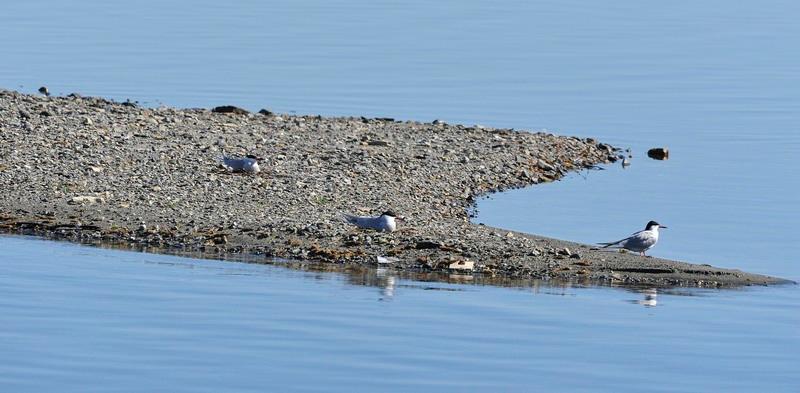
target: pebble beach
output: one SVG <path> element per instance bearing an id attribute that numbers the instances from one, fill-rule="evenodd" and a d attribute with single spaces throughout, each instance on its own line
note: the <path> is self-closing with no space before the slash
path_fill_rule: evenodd
<path id="1" fill-rule="evenodd" d="M 198 252 L 215 259 L 235 255 L 256 256 L 268 262 L 276 258 L 344 266 L 375 266 L 380 258 L 399 271 L 443 272 L 490 277 L 529 278 L 620 285 L 729 287 L 781 283 L 785 280 L 735 270 L 596 249 L 586 245 L 470 223 L 470 212 L 477 198 L 490 193 L 527 186 L 545 187 L 572 171 L 595 170 L 618 159 L 618 149 L 601 141 L 518 130 L 378 118 L 275 114 L 266 109 L 256 113 L 233 107 L 190 109 L 141 107 L 135 103 L 76 95 L 56 97 L 0 90 L 0 215 L 0 230 L 6 233 L 27 234 L 86 243 Z M 342 220 L 342 214 L 375 215 L 390 209 L 406 218 L 393 233 L 360 230 Z M 234 173 L 219 165 L 221 155 L 257 158 L 259 173 Z"/>

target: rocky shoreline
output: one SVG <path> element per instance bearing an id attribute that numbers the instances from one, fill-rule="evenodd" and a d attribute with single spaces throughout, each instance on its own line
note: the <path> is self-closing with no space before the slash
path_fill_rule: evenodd
<path id="1" fill-rule="evenodd" d="M 0 90 L 0 225 L 0 231 L 75 241 L 199 252 L 218 258 L 242 254 L 330 263 L 338 265 L 376 265 L 377 256 L 392 257 L 391 268 L 403 271 L 442 272 L 498 277 L 550 279 L 628 285 L 723 287 L 786 282 L 778 278 L 624 253 L 591 250 L 589 246 L 469 223 L 469 211 L 479 196 L 496 191 L 554 181 L 569 173 L 616 160 L 616 148 L 593 140 L 485 127 L 360 118 L 329 118 L 244 111 L 238 108 L 200 109 L 149 108 L 87 96 L 47 97 Z M 343 222 L 340 213 L 375 214 L 390 208 L 408 217 L 400 230 L 389 234 L 359 230 Z M 234 156 L 254 155 L 259 158 L 262 171 L 255 174 L 229 173 L 216 161 L 223 151 Z"/>

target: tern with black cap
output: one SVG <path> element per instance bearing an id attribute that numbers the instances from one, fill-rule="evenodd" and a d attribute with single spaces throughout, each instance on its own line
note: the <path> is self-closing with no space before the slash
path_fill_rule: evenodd
<path id="1" fill-rule="evenodd" d="M 360 228 L 368 229 L 372 229 L 380 231 L 391 232 L 395 231 L 397 228 L 396 218 L 401 220 L 404 218 L 396 214 L 390 210 L 385 212 L 379 216 L 360 216 L 344 213 L 343 216 L 345 221 Z"/>
<path id="2" fill-rule="evenodd" d="M 646 251 L 655 246 L 659 238 L 659 228 L 668 228 L 655 221 L 649 221 L 644 230 L 637 232 L 626 238 L 615 242 L 607 243 L 597 243 L 603 246 L 602 248 L 620 248 L 639 253 L 644 257 Z"/>

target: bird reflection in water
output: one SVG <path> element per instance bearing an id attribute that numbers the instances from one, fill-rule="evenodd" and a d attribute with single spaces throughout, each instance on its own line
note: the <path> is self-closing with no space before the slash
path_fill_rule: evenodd
<path id="1" fill-rule="evenodd" d="M 381 289 L 381 296 L 380 300 L 390 300 L 394 297 L 395 291 L 397 284 L 397 278 L 386 268 L 378 268 L 376 271 L 376 275 L 378 279 L 378 285 Z"/>
<path id="2" fill-rule="evenodd" d="M 646 307 L 655 307 L 657 304 L 657 289 L 653 288 L 649 288 L 651 289 L 646 289 L 640 292 L 645 297 L 641 300 L 637 300 L 636 303 L 642 305 Z"/>

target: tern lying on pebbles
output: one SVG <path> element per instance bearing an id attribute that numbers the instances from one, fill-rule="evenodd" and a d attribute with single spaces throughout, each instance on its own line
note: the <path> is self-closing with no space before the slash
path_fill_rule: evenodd
<path id="1" fill-rule="evenodd" d="M 668 228 L 654 221 L 650 221 L 644 230 L 637 232 L 626 238 L 615 242 L 607 243 L 599 243 L 597 244 L 604 246 L 600 248 L 623 248 L 631 251 L 638 252 L 643 256 L 645 256 L 645 251 L 655 246 L 659 238 L 659 228 Z"/>
<path id="2" fill-rule="evenodd" d="M 379 231 L 392 232 L 397 229 L 396 218 L 401 220 L 404 218 L 396 215 L 393 211 L 387 211 L 379 216 L 360 216 L 344 213 L 343 214 L 345 221 L 360 228 L 377 230 Z"/>
<path id="3" fill-rule="evenodd" d="M 223 166 L 228 170 L 232 172 L 237 172 L 256 173 L 260 172 L 260 168 L 256 159 L 247 157 L 243 158 L 225 157 L 223 154 L 219 159 Z"/>

